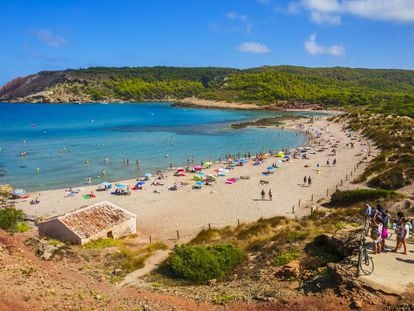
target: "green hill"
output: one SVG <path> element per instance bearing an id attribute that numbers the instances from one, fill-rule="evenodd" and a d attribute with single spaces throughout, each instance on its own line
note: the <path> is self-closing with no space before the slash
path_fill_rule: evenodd
<path id="1" fill-rule="evenodd" d="M 84 102 L 99 101 L 135 101 L 179 99 L 192 96 L 208 99 L 252 103 L 260 105 L 282 105 L 287 102 L 314 103 L 330 106 L 348 106 L 365 107 L 374 112 L 396 113 L 402 115 L 414 116 L 414 71 L 389 69 L 368 69 L 333 67 L 335 68 L 312 68 L 289 66 L 267 66 L 242 70 L 229 68 L 201 67 L 125 67 L 121 68 L 95 67 L 85 69 L 43 72 L 23 78 L 14 79 L 0 89 L 0 100 L 6 101 L 55 102 L 80 101 Z"/>

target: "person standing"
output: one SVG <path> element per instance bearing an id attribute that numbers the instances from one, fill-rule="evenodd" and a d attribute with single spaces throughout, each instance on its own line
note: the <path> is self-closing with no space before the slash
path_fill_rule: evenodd
<path id="1" fill-rule="evenodd" d="M 261 198 L 263 202 L 265 199 L 265 192 L 263 188 L 261 192 Z"/>
<path id="2" fill-rule="evenodd" d="M 309 175 L 308 180 L 308 186 L 311 186 L 312 180 L 311 182 L 311 178 Z"/>
<path id="3" fill-rule="evenodd" d="M 307 181 L 307 177 L 305 175 L 304 180 L 304 186 L 306 186 Z"/>
<path id="4" fill-rule="evenodd" d="M 268 192 L 269 200 L 272 201 L 273 195 L 273 193 L 271 189 L 270 188 Z"/>

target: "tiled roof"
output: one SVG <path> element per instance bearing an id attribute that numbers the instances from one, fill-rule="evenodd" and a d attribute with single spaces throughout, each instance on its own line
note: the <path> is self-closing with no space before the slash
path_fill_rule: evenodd
<path id="1" fill-rule="evenodd" d="M 58 219 L 81 238 L 88 238 L 106 229 L 109 229 L 131 218 L 135 217 L 135 215 L 107 201 L 105 201 L 85 207 L 58 217 Z"/>

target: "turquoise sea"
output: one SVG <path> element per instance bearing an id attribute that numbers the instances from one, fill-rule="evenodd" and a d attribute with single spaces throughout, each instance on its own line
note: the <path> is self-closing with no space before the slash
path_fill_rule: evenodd
<path id="1" fill-rule="evenodd" d="M 231 123 L 271 116 L 284 113 L 257 111 L 245 111 L 181 108 L 171 107 L 169 103 L 87 104 L 18 104 L 0 103 L 0 183 L 9 183 L 16 187 L 31 191 L 83 185 L 90 176 L 93 183 L 99 183 L 105 180 L 111 181 L 140 176 L 146 173 L 153 173 L 157 168 L 166 169 L 171 163 L 174 167 L 186 165 L 188 158 L 198 164 L 203 160 L 216 160 L 228 153 L 257 152 L 296 146 L 303 144 L 306 140 L 305 135 L 286 130 L 258 128 L 240 129 L 230 129 Z M 140 160 L 141 168 L 137 171 L 136 160 Z M 102 171 L 107 172 L 105 177 L 99 177 Z M 20 152 L 26 152 L 27 156 L 21 157 Z M 123 159 L 129 159 L 129 165 L 125 164 Z M 109 162 L 104 161 L 107 156 Z"/>

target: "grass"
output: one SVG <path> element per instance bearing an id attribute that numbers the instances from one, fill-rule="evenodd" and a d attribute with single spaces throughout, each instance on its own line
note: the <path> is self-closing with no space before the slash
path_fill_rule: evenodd
<path id="1" fill-rule="evenodd" d="M 272 263 L 276 266 L 282 266 L 287 264 L 293 260 L 297 259 L 299 256 L 297 250 L 293 249 L 289 250 L 287 250 L 279 253 L 274 257 Z"/>
<path id="2" fill-rule="evenodd" d="M 224 305 L 230 302 L 237 300 L 239 297 L 239 296 L 232 294 L 215 294 L 213 297 L 213 301 L 215 304 Z"/>
<path id="3" fill-rule="evenodd" d="M 100 239 L 91 241 L 83 245 L 84 248 L 89 249 L 102 249 L 110 247 L 118 247 L 123 245 L 123 241 L 119 239 L 114 239 L 108 238 L 106 239 Z"/>
<path id="4" fill-rule="evenodd" d="M 110 264 L 118 267 L 122 268 L 124 274 L 128 273 L 140 268 L 144 267 L 146 261 L 152 254 L 154 252 L 158 250 L 163 250 L 167 248 L 165 244 L 159 242 L 155 243 L 152 243 L 142 248 L 132 248 L 121 244 L 119 247 L 119 251 L 111 256 Z"/>
<path id="5" fill-rule="evenodd" d="M 334 206 L 349 206 L 360 202 L 373 201 L 380 199 L 390 200 L 393 199 L 400 198 L 403 196 L 397 192 L 392 190 L 374 189 L 355 189 L 357 190 L 337 191 L 331 196 L 330 204 Z"/>

